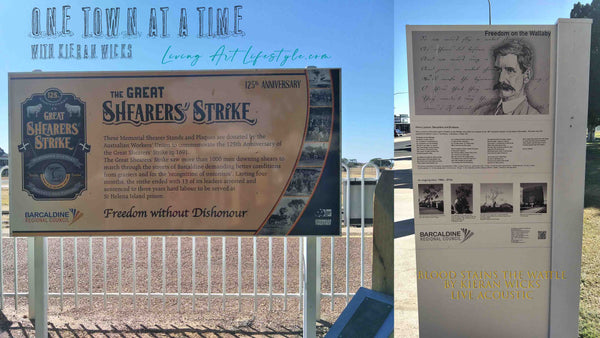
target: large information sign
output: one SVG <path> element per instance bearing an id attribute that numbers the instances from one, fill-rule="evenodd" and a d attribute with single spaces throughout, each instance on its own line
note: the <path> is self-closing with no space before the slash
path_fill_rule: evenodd
<path id="1" fill-rule="evenodd" d="M 340 69 L 308 69 L 283 70 L 240 70 L 209 72 L 96 72 L 74 73 L 9 73 L 10 148 L 11 164 L 10 190 L 11 234 L 22 236 L 133 234 L 336 235 L 340 230 Z"/>
<path id="2" fill-rule="evenodd" d="M 562 271 L 550 271 L 554 124 L 554 82 L 556 30 L 554 26 L 407 26 L 411 111 L 415 214 L 420 332 L 422 337 L 460 337 L 475 336 L 498 337 L 547 337 L 548 330 L 550 281 L 567 278 Z"/>

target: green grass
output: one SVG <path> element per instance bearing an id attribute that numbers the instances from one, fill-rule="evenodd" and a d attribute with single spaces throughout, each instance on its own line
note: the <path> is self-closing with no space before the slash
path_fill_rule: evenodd
<path id="1" fill-rule="evenodd" d="M 600 245 L 600 142 L 595 142 L 587 145 L 586 173 L 585 182 L 585 203 L 583 233 L 582 252 L 581 289 L 580 299 L 579 326 L 579 337 L 586 338 L 595 338 L 600 337 L 600 255 L 598 249 Z"/>
<path id="2" fill-rule="evenodd" d="M 592 207 L 585 209 L 584 216 L 584 228 L 582 252 L 581 291 L 580 300 L 580 310 L 579 337 L 594 338 L 600 337 L 600 256 L 598 253 L 598 245 L 600 242 L 600 209 Z"/>
<path id="3" fill-rule="evenodd" d="M 600 209 L 600 142 L 587 143 L 586 164 L 585 191 L 585 207 L 595 207 Z"/>

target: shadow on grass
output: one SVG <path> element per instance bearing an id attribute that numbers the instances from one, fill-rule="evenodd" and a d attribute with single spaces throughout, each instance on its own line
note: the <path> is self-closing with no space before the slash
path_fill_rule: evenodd
<path id="1" fill-rule="evenodd" d="M 600 142 L 588 142 L 586 149 L 586 165 L 585 182 L 584 205 L 586 207 L 593 207 L 600 208 Z"/>

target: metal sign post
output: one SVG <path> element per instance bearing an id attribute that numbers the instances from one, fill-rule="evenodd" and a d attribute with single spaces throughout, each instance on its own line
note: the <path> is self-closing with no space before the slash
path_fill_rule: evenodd
<path id="1" fill-rule="evenodd" d="M 34 304 L 35 296 L 35 271 L 34 256 L 35 252 L 34 248 L 35 244 L 35 237 L 30 237 L 32 238 L 27 238 L 27 250 L 28 284 L 28 312 L 30 320 L 35 320 L 35 302 Z"/>
<path id="2" fill-rule="evenodd" d="M 304 268 L 303 285 L 304 289 L 303 300 L 303 337 L 316 337 L 316 331 L 317 309 L 318 304 L 316 304 L 317 294 L 317 237 L 312 236 L 303 238 L 304 254 Z"/>
<path id="3" fill-rule="evenodd" d="M 33 289 L 30 281 L 29 301 L 30 316 L 34 324 L 36 338 L 44 338 L 48 337 L 48 322 L 47 318 L 48 306 L 48 285 L 47 262 L 47 237 L 41 237 L 37 236 L 29 243 L 33 242 L 33 270 L 29 270 L 30 274 L 29 279 L 33 281 Z"/>

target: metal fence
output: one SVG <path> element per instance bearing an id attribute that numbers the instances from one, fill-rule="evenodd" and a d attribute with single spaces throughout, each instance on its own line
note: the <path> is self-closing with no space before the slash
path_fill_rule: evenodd
<path id="1" fill-rule="evenodd" d="M 302 238 L 271 237 L 267 238 L 247 237 L 73 237 L 48 239 L 48 256 L 49 302 L 61 311 L 70 306 L 78 307 L 101 301 L 105 307 L 109 302 L 130 303 L 135 307 L 145 306 L 149 308 L 176 306 L 178 312 L 196 311 L 201 301 L 210 310 L 215 304 L 223 310 L 237 300 L 240 310 L 243 300 L 252 299 L 256 312 L 258 301 L 265 299 L 269 301 L 269 310 L 273 310 L 274 299 L 281 300 L 283 310 L 288 310 L 288 299 L 298 299 L 298 309 L 302 310 L 303 251 Z M 343 180 L 344 232 L 342 237 L 318 238 L 317 254 L 323 258 L 318 269 L 317 297 L 328 299 L 332 312 L 336 299 L 344 299 L 346 304 L 359 286 L 365 286 L 366 263 L 371 256 L 365 245 L 366 238 L 363 207 L 360 232 L 350 227 L 348 210 L 356 206 L 349 205 L 350 171 L 344 164 L 345 176 Z M 0 309 L 11 307 L 17 313 L 33 288 L 27 272 L 32 266 L 33 239 L 8 237 L 0 230 Z M 364 195 L 365 167 L 374 166 L 378 179 L 380 170 L 370 163 L 361 169 L 362 190 L 361 203 L 364 207 Z M 352 243 L 360 241 L 360 254 L 351 253 Z M 0 187 L 0 206 L 7 186 L 2 183 Z M 351 275 L 351 269 L 360 265 L 360 276 Z"/>

